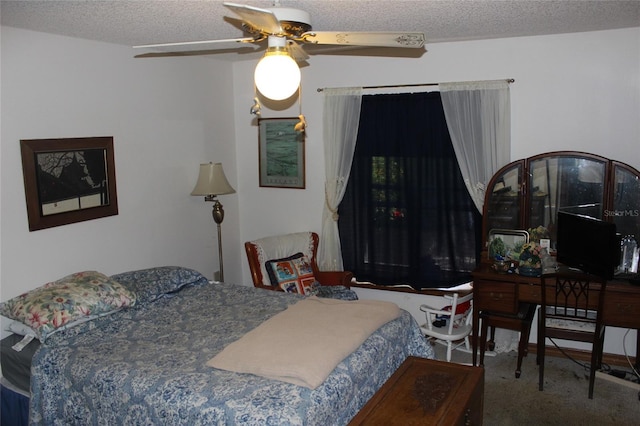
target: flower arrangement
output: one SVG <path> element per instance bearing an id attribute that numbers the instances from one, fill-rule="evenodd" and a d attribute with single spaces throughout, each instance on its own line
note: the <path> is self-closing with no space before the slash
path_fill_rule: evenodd
<path id="1" fill-rule="evenodd" d="M 547 228 L 541 225 L 535 228 L 530 228 L 526 231 L 529 233 L 529 237 L 530 241 L 535 241 L 533 242 L 539 243 L 541 239 L 548 239 L 549 237 L 549 232 Z"/>
<path id="2" fill-rule="evenodd" d="M 538 243 L 534 242 L 530 242 L 523 245 L 521 250 L 519 254 L 519 266 L 526 266 L 534 268 L 542 268 L 542 258 L 545 253 L 545 249 L 541 247 Z"/>

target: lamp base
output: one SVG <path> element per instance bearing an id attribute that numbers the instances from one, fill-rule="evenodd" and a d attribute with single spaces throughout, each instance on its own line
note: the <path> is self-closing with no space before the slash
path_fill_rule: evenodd
<path id="1" fill-rule="evenodd" d="M 205 197 L 205 201 L 213 201 L 212 215 L 213 219 L 217 226 L 218 245 L 219 263 L 220 270 L 219 271 L 219 279 L 216 279 L 216 281 L 224 281 L 223 254 L 222 242 L 221 229 L 221 224 L 224 218 L 224 210 L 222 205 L 216 197 L 215 195 L 210 195 Z M 216 274 L 214 272 L 214 280 Z"/>

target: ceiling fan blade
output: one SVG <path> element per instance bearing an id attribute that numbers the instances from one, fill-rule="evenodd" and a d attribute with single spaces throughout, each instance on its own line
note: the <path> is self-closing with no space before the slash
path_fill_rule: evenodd
<path id="1" fill-rule="evenodd" d="M 195 56 L 208 55 L 232 53 L 235 54 L 250 54 L 259 50 L 261 50 L 261 46 L 243 45 L 243 47 L 237 47 L 230 49 L 221 49 L 217 48 L 213 49 L 205 49 L 183 50 L 180 51 L 167 49 L 161 51 L 147 52 L 135 55 L 134 58 L 147 58 L 170 57 L 176 57 Z"/>
<path id="2" fill-rule="evenodd" d="M 340 32 L 318 31 L 311 31 L 306 33 L 302 34 L 301 39 L 305 42 L 310 43 L 340 45 L 368 46 L 389 47 L 414 48 L 420 48 L 424 46 L 425 41 L 425 37 L 423 33 L 411 32 Z"/>
<path id="3" fill-rule="evenodd" d="M 282 29 L 279 21 L 273 12 L 269 10 L 246 5 L 227 2 L 224 2 L 223 5 L 238 15 L 249 25 L 266 34 L 280 34 Z"/>
<path id="4" fill-rule="evenodd" d="M 306 51 L 293 40 L 287 40 L 287 48 L 290 56 L 297 62 L 303 62 L 310 58 Z"/>
<path id="5" fill-rule="evenodd" d="M 208 44 L 243 43 L 250 43 L 258 40 L 254 38 L 250 37 L 244 38 L 228 39 L 208 40 L 198 41 L 184 42 L 162 43 L 157 44 L 139 45 L 133 46 L 133 48 L 161 48 L 168 47 L 191 46 Z"/>

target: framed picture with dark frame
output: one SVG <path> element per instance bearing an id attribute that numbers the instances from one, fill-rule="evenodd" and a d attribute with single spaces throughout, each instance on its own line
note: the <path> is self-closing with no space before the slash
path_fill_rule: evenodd
<path id="1" fill-rule="evenodd" d="M 84 221 L 118 214 L 113 143 L 113 137 L 89 137 L 85 138 L 51 139 L 36 139 L 20 141 L 29 230 L 32 231 Z"/>
<path id="2" fill-rule="evenodd" d="M 294 130 L 294 126 L 301 120 L 297 118 L 271 118 L 259 119 L 259 187 L 266 187 L 305 189 L 305 133 Z"/>

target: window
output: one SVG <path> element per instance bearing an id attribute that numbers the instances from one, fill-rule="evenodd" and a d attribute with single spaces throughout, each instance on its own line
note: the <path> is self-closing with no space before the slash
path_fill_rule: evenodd
<path id="1" fill-rule="evenodd" d="M 415 288 L 452 286 L 470 280 L 470 272 L 476 267 L 480 251 L 481 217 L 466 189 L 451 144 L 439 92 L 410 94 L 375 95 L 363 96 L 359 130 L 350 176 L 345 195 L 339 209 L 339 226 L 345 270 L 353 271 L 357 279 L 383 285 L 409 284 Z"/>

